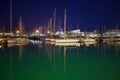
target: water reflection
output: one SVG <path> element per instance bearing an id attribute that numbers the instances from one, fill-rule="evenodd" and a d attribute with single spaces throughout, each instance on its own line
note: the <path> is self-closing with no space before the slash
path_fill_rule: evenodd
<path id="1" fill-rule="evenodd" d="M 55 46 L 75 46 L 79 47 L 80 45 L 80 43 L 55 43 Z"/>
<path id="2" fill-rule="evenodd" d="M 84 46 L 88 47 L 92 45 L 96 46 L 94 45 L 98 44 L 95 42 L 91 42 L 79 43 L 75 42 L 77 43 L 59 43 L 47 41 L 47 42 L 44 43 L 47 44 L 57 46 L 66 46 L 66 47 L 70 46 L 74 46 L 79 47 L 84 45 Z"/>
<path id="3" fill-rule="evenodd" d="M 44 50 L 44 54 L 45 52 L 47 54 L 51 64 L 53 65 L 53 72 L 56 72 L 54 73 L 58 72 L 61 67 L 63 67 L 64 74 L 66 75 L 67 73 L 67 51 L 72 50 L 70 49 L 74 49 L 81 46 L 77 46 L 81 44 L 79 43 L 68 43 L 70 44 L 69 46 L 67 42 L 67 44 L 63 43 L 65 44 L 60 43 L 50 44 L 51 43 L 47 43 L 43 45 L 45 45 L 44 48 L 45 46 Z"/>
<path id="4" fill-rule="evenodd" d="M 96 42 L 84 42 L 84 45 L 88 47 L 88 46 L 92 45 L 96 45 L 98 43 Z"/>
<path id="5" fill-rule="evenodd" d="M 43 42 L 39 40 L 29 40 L 29 44 L 30 43 L 39 47 L 42 47 Z"/>
<path id="6" fill-rule="evenodd" d="M 21 64 L 22 60 L 24 50 L 24 46 L 23 45 L 19 45 L 19 59 Z"/>
<path id="7" fill-rule="evenodd" d="M 115 50 L 114 53 L 116 53 L 116 56 L 118 56 L 120 52 L 119 53 L 120 46 L 120 42 L 107 42 L 105 46 L 109 46 L 107 47 L 110 51 L 110 49 Z"/>
<path id="8" fill-rule="evenodd" d="M 19 43 L 21 44 L 17 43 L 13 43 L 11 44 L 7 44 L 8 47 L 20 46 L 24 46 L 28 44 L 29 43 Z"/>
<path id="9" fill-rule="evenodd" d="M 64 73 L 66 76 L 66 71 L 67 67 L 66 62 L 67 64 L 66 59 L 66 47 L 64 45 Z"/>
<path id="10" fill-rule="evenodd" d="M 67 43 L 66 44 L 64 43 L 65 44 L 60 43 L 56 43 L 52 44 L 48 43 L 50 44 L 47 43 L 46 45 L 47 45 L 45 49 L 46 49 L 47 52 L 45 53 L 47 53 L 51 63 L 53 64 L 53 70 L 56 71 L 56 65 L 55 67 L 57 61 L 55 60 L 57 60 L 56 57 L 61 57 L 61 56 L 63 53 L 64 62 L 63 60 L 64 71 L 66 74 L 67 70 L 66 72 L 67 68 L 67 58 L 66 60 L 67 54 L 71 51 L 75 52 L 76 56 L 79 57 L 81 51 L 79 50 L 82 50 L 84 54 L 89 55 L 102 56 L 109 55 L 114 56 L 114 55 L 118 56 L 120 52 L 120 45 L 118 43 L 114 43 L 113 45 L 113 43 L 109 44 L 105 43 L 96 43 L 91 42 L 87 43 L 73 43 L 72 45 Z M 75 50 L 77 51 L 72 51 Z M 59 58 L 61 59 L 63 58 Z"/>
<path id="11" fill-rule="evenodd" d="M 109 43 L 111 44 L 105 43 L 90 43 L 89 46 L 86 46 L 85 43 L 79 43 L 71 46 L 71 44 L 69 45 L 67 44 L 63 45 L 43 43 L 44 42 L 40 43 L 36 42 L 38 43 L 32 43 L 24 45 L 19 45 L 9 46 L 1 45 L 3 46 L 0 50 L 2 52 L 0 56 L 1 57 L 6 58 L 2 60 L 4 64 L 0 64 L 7 67 L 8 67 L 10 72 L 8 77 L 12 80 L 16 79 L 18 80 L 19 78 L 23 80 L 25 80 L 27 76 L 28 77 L 30 77 L 26 79 L 31 79 L 31 77 L 35 77 L 37 79 L 42 80 L 40 79 L 46 80 L 50 79 L 53 80 L 57 80 L 58 78 L 58 76 L 61 80 L 65 79 L 63 77 L 67 78 L 69 80 L 69 79 L 74 80 L 74 78 L 79 79 L 83 79 L 82 76 L 87 77 L 101 76 L 102 74 L 107 75 L 105 74 L 109 74 L 109 72 L 113 73 L 113 72 L 117 71 L 118 67 L 120 67 L 119 62 L 120 51 L 120 47 L 118 43 Z M 3 65 L 6 64 L 7 64 L 4 60 L 8 61 L 6 60 L 9 59 L 9 66 Z M 41 45 L 41 47 L 37 46 L 40 45 Z M 7 69 L 3 67 L 5 70 Z M 76 46 L 79 45 L 81 46 Z"/>
<path id="12" fill-rule="evenodd" d="M 12 80 L 13 69 L 12 68 L 13 63 L 12 58 L 12 48 L 10 48 L 10 80 Z"/>
<path id="13" fill-rule="evenodd" d="M 26 44 L 9 44 L 7 45 L 9 52 L 8 50 L 9 54 L 9 57 L 10 61 L 9 59 L 10 63 L 10 80 L 13 80 L 13 71 L 14 73 L 13 69 L 14 71 L 13 66 L 15 61 L 14 61 L 16 57 L 14 56 L 17 55 L 18 55 L 19 59 L 18 57 L 20 65 L 22 62 L 22 58 L 24 53 L 24 49 L 25 45 L 28 45 Z M 15 68 L 15 67 L 14 66 L 14 68 Z"/>

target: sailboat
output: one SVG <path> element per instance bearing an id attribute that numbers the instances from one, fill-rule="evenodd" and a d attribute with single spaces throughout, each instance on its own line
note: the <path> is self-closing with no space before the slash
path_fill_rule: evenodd
<path id="1" fill-rule="evenodd" d="M 15 38 L 8 38 L 7 41 L 8 44 L 21 43 L 27 43 L 28 41 L 28 39 L 23 37 L 22 36 L 22 31 L 23 33 L 22 28 L 22 20 L 20 15 L 19 26 L 19 31 L 20 29 L 19 33 L 19 37 Z"/>
<path id="2" fill-rule="evenodd" d="M 66 31 L 66 10 L 65 8 L 64 21 L 64 39 L 56 39 L 53 41 L 60 43 L 70 43 L 79 42 L 81 40 L 77 39 L 73 39 L 67 38 Z"/>
<path id="3" fill-rule="evenodd" d="M 54 32 L 55 34 L 55 29 L 56 17 L 56 7 L 53 14 L 53 17 L 49 19 L 51 20 L 48 22 L 48 28 L 50 32 L 49 36 L 50 35 L 50 37 L 49 38 L 45 38 L 46 41 L 54 42 L 55 38 L 53 38 Z M 52 31 L 53 33 L 53 35 L 51 35 Z M 53 26 L 53 31 L 52 28 L 52 24 Z M 53 25 L 52 23 L 53 20 Z M 48 33 L 49 33 L 49 32 L 48 31 Z"/>
<path id="4" fill-rule="evenodd" d="M 96 42 L 96 40 L 95 39 L 90 37 L 89 34 L 90 33 L 85 32 L 85 39 L 84 37 L 83 42 Z"/>
<path id="5" fill-rule="evenodd" d="M 23 36 L 23 25 L 21 16 L 20 15 L 19 26 L 19 36 L 20 37 L 16 38 L 16 42 L 19 43 L 27 43 L 28 41 L 28 39 L 24 37 Z"/>
<path id="6" fill-rule="evenodd" d="M 12 0 L 10 0 L 10 35 L 12 32 Z M 15 38 L 8 38 L 6 39 L 8 44 L 15 43 L 16 43 L 16 39 Z M 9 36 L 11 37 L 11 35 Z M 13 35 L 12 34 L 12 36 L 13 36 Z"/>

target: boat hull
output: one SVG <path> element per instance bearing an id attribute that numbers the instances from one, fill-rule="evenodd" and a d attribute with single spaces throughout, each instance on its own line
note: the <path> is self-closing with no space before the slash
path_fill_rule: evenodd
<path id="1" fill-rule="evenodd" d="M 55 39 L 55 42 L 62 43 L 70 43 L 79 42 L 79 39 Z"/>
<path id="2" fill-rule="evenodd" d="M 87 42 L 95 42 L 97 40 L 93 39 L 85 39 L 82 41 Z"/>

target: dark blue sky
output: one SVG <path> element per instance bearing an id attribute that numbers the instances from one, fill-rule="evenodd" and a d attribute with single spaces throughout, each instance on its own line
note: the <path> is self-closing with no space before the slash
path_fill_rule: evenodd
<path id="1" fill-rule="evenodd" d="M 119 28 L 120 28 L 120 1 L 118 0 L 13 0 L 13 24 L 14 28 L 17 28 L 18 24 L 18 22 L 20 14 L 22 15 L 22 19 L 26 30 L 29 31 L 31 31 L 38 27 L 44 25 L 42 24 L 46 24 L 47 25 L 49 18 L 52 16 L 54 8 L 56 8 L 57 12 L 57 22 L 60 21 L 63 23 L 63 19 L 64 11 L 65 7 L 67 10 L 67 29 L 76 29 L 77 27 L 77 23 L 79 23 L 79 27 L 82 31 L 87 29 L 88 30 L 96 29 L 94 28 L 97 27 L 101 28 L 101 25 L 106 25 L 108 29 L 109 28 L 115 28 L 115 24 L 117 23 Z M 10 0 L 0 0 L 0 21 L 2 25 L 2 26 L 9 27 L 9 12 Z"/>

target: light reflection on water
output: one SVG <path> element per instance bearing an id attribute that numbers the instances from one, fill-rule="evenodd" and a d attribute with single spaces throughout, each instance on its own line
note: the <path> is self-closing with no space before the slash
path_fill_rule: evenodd
<path id="1" fill-rule="evenodd" d="M 86 80 L 109 80 L 118 80 L 120 79 L 119 75 L 120 71 L 119 66 L 120 68 L 120 44 L 116 43 L 99 43 L 101 44 L 93 43 L 88 43 L 90 44 L 84 43 L 78 45 L 80 46 L 76 46 L 76 44 L 71 46 L 70 44 L 69 46 L 63 45 L 61 46 L 54 44 L 47 43 L 36 41 L 35 42 L 27 44 L 18 44 L 12 45 L 14 44 L 8 45 L 0 45 L 2 46 L 0 49 L 0 76 L 0 80 L 46 80 L 50 79 L 55 80 L 64 80 L 62 79 L 69 80 L 81 80 L 79 79 Z"/>

